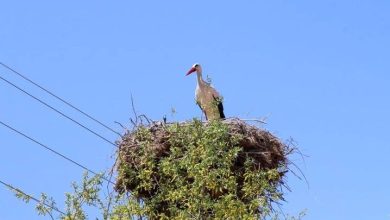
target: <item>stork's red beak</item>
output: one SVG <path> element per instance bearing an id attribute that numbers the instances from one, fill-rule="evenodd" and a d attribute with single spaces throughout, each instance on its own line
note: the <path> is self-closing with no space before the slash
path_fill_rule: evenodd
<path id="1" fill-rule="evenodd" d="M 187 76 L 196 71 L 196 69 L 197 68 L 193 67 L 187 72 L 186 76 Z"/>

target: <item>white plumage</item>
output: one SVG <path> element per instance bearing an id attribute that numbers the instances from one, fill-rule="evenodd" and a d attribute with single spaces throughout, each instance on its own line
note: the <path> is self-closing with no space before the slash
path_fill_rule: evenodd
<path id="1" fill-rule="evenodd" d="M 194 72 L 198 73 L 197 74 L 197 86 L 195 92 L 195 98 L 197 103 L 205 115 L 207 120 L 221 119 L 225 118 L 222 101 L 222 97 L 220 95 L 210 84 L 203 80 L 202 75 L 202 67 L 198 64 L 194 64 L 190 70 L 188 71 L 187 76 Z"/>

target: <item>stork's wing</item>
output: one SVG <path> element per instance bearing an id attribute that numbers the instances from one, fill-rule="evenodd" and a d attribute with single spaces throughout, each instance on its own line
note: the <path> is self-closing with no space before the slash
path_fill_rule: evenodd
<path id="1" fill-rule="evenodd" d="M 221 119 L 225 119 L 224 111 L 223 102 L 222 98 L 216 89 L 212 86 L 210 86 L 213 97 L 217 105 L 220 116 Z"/>
<path id="2" fill-rule="evenodd" d="M 221 119 L 225 119 L 224 110 L 223 104 L 221 101 L 218 105 L 218 108 L 220 116 Z"/>
<path id="3" fill-rule="evenodd" d="M 213 96 L 217 105 L 220 116 L 221 119 L 225 119 L 224 110 L 222 99 L 221 97 L 217 97 Z"/>

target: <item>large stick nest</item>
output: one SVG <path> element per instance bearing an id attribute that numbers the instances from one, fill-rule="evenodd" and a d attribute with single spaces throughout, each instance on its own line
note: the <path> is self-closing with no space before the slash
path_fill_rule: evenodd
<path id="1" fill-rule="evenodd" d="M 222 122 L 228 126 L 228 132 L 230 136 L 237 135 L 241 136 L 238 146 L 242 148 L 232 169 L 236 170 L 243 169 L 245 161 L 249 158 L 253 159 L 255 163 L 254 169 L 266 171 L 272 169 L 278 170 L 280 177 L 274 180 L 273 185 L 284 185 L 283 179 L 287 170 L 288 161 L 287 156 L 294 150 L 282 142 L 276 137 L 269 132 L 256 126 L 249 124 L 242 120 L 236 119 L 230 119 Z M 145 128 L 150 132 L 152 140 L 149 147 L 153 153 L 156 162 L 170 154 L 170 149 L 171 145 L 169 139 L 171 136 L 168 127 L 176 124 L 170 123 L 155 122 L 136 128 L 132 131 L 127 132 L 119 142 L 118 158 L 117 167 L 118 171 L 124 167 L 136 170 L 143 166 L 139 158 L 139 153 L 143 140 L 136 135 L 139 128 Z M 115 189 L 120 192 L 129 191 L 134 192 L 137 188 L 137 184 L 127 178 L 131 177 L 124 175 L 119 175 L 116 184 Z M 149 191 L 139 190 L 134 193 L 141 199 L 149 198 L 155 194 L 157 189 L 150 189 Z M 191 122 L 181 122 L 179 126 L 189 126 Z M 157 180 L 159 179 L 158 173 L 153 178 Z M 207 126 L 210 124 L 206 122 L 202 126 Z"/>

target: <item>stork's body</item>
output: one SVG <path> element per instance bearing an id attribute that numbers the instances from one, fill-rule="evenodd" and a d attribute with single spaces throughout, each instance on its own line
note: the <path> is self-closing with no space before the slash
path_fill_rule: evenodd
<path id="1" fill-rule="evenodd" d="M 195 98 L 197 103 L 205 115 L 207 120 L 223 119 L 225 118 L 223 106 L 222 102 L 222 98 L 216 90 L 210 84 L 203 80 L 202 75 L 202 67 L 198 64 L 194 64 L 187 74 L 188 75 L 194 72 L 198 73 L 197 74 L 197 86 L 195 92 Z"/>

